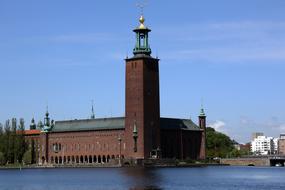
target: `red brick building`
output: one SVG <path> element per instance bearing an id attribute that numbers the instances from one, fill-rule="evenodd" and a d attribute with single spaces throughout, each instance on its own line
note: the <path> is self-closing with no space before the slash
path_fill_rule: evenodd
<path id="1" fill-rule="evenodd" d="M 278 141 L 278 154 L 283 155 L 285 155 L 285 134 L 280 134 L 280 137 Z"/>
<path id="2" fill-rule="evenodd" d="M 160 111 L 159 78 L 159 59 L 151 57 L 151 50 L 148 43 L 148 34 L 151 30 L 144 26 L 144 19 L 141 15 L 140 24 L 134 31 L 136 34 L 136 45 L 133 51 L 134 56 L 126 59 L 126 87 L 125 96 L 126 100 L 125 111 L 125 117 L 95 119 L 94 115 L 89 119 L 50 122 L 48 111 L 46 114 L 43 131 L 38 136 L 40 146 L 38 148 L 38 162 L 43 164 L 48 163 L 54 164 L 106 163 L 112 160 L 138 160 L 160 158 L 195 159 L 205 159 L 205 137 L 206 117 L 202 108 L 199 118 L 199 125 L 197 125 L 189 119 L 160 118 Z"/>

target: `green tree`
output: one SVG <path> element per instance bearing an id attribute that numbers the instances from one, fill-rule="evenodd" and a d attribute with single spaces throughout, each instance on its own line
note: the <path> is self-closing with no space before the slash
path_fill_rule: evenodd
<path id="1" fill-rule="evenodd" d="M 31 164 L 32 162 L 32 157 L 31 150 L 29 150 L 25 152 L 23 156 L 23 160 L 24 164 Z"/>
<path id="2" fill-rule="evenodd" d="M 0 122 L 0 146 L 1 160 L 0 162 L 3 163 L 13 164 L 18 162 L 22 162 L 23 156 L 27 149 L 27 144 L 25 141 L 25 137 L 24 132 L 25 130 L 24 119 L 21 118 L 19 121 L 19 125 L 17 125 L 17 119 L 15 118 L 10 119 L 12 120 L 6 120 L 4 127 Z"/>
<path id="3" fill-rule="evenodd" d="M 13 160 L 13 152 L 11 144 L 11 139 L 12 133 L 11 129 L 10 120 L 6 120 L 4 129 L 3 144 L 4 149 L 3 151 L 6 163 L 11 163 Z"/>
<path id="4" fill-rule="evenodd" d="M 0 165 L 4 165 L 6 161 L 4 154 L 1 152 L 0 153 Z"/>
<path id="5" fill-rule="evenodd" d="M 1 151 L 3 155 L 4 147 L 4 135 L 3 126 L 0 122 L 0 153 Z"/>
<path id="6" fill-rule="evenodd" d="M 207 150 L 207 157 L 211 158 L 220 157 L 225 157 L 229 156 L 230 153 L 233 149 L 234 151 L 233 141 L 226 135 L 222 133 L 215 131 L 215 129 L 210 127 L 208 127 L 206 132 L 207 138 L 206 148 Z"/>
<path id="7" fill-rule="evenodd" d="M 242 150 L 240 150 L 234 149 L 230 152 L 229 157 L 233 157 L 233 158 L 237 157 L 241 157 L 246 155 L 250 155 L 250 152 L 247 150 L 240 149 Z"/>
<path id="8" fill-rule="evenodd" d="M 14 140 L 15 140 L 14 145 L 15 146 L 14 149 L 15 161 L 20 162 L 21 164 L 23 156 L 26 151 L 26 147 L 27 147 L 25 142 L 24 131 L 25 130 L 24 119 L 21 118 L 19 124 L 18 128 L 17 129 L 17 134 Z"/>

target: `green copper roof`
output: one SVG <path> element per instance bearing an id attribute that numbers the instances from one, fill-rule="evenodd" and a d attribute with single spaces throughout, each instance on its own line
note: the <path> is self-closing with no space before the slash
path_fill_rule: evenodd
<path id="1" fill-rule="evenodd" d="M 161 118 L 160 121 L 161 129 L 175 129 L 192 130 L 201 130 L 199 126 L 195 124 L 192 120 L 188 119 L 184 119 L 168 118 Z"/>
<path id="2" fill-rule="evenodd" d="M 104 130 L 109 130 L 124 129 L 125 127 L 125 118 L 123 117 L 119 117 L 115 118 L 111 118 L 91 119 L 77 120 L 57 121 L 56 120 L 55 125 L 51 130 L 51 132 L 58 132 L 79 131 L 83 131 Z M 188 119 L 163 118 L 161 118 L 160 121 L 160 125 L 161 129 L 172 129 L 193 130 L 200 130 L 199 126 L 196 125 L 192 120 Z"/>
<path id="3" fill-rule="evenodd" d="M 120 129 L 124 129 L 125 122 L 124 118 L 104 118 L 100 119 L 93 119 L 77 120 L 59 121 L 55 122 L 55 125 L 53 129 L 52 128 L 52 132 L 56 132 L 75 131 L 82 131 L 99 130 L 103 130 Z"/>
<path id="4" fill-rule="evenodd" d="M 206 116 L 203 108 L 201 108 L 200 115 L 198 116 Z"/>

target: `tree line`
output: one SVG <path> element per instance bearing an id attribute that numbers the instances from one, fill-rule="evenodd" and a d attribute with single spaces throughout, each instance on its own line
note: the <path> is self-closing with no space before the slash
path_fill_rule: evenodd
<path id="1" fill-rule="evenodd" d="M 4 125 L 0 123 L 0 163 L 1 165 L 10 164 L 22 163 L 25 154 L 28 150 L 29 149 L 28 145 L 25 141 L 24 133 L 25 129 L 25 126 L 24 119 L 20 118 L 19 123 L 16 118 L 12 118 L 11 120 L 7 120 Z"/>
<path id="2" fill-rule="evenodd" d="M 222 158 L 231 157 L 239 157 L 244 155 L 248 155 L 251 153 L 247 150 L 237 150 L 234 146 L 237 142 L 233 140 L 231 140 L 231 138 L 224 134 L 215 130 L 214 128 L 208 127 L 207 126 L 206 133 L 206 145 L 207 157 L 210 158 L 214 158 L 218 157 Z"/>

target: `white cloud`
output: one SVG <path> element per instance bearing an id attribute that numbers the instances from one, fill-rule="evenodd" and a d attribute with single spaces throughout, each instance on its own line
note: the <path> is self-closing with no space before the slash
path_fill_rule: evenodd
<path id="1" fill-rule="evenodd" d="M 217 131 L 221 131 L 220 132 L 225 131 L 223 130 L 225 126 L 226 125 L 224 121 L 218 120 L 214 121 L 214 122 L 209 124 L 208 126 L 213 128 Z"/>

